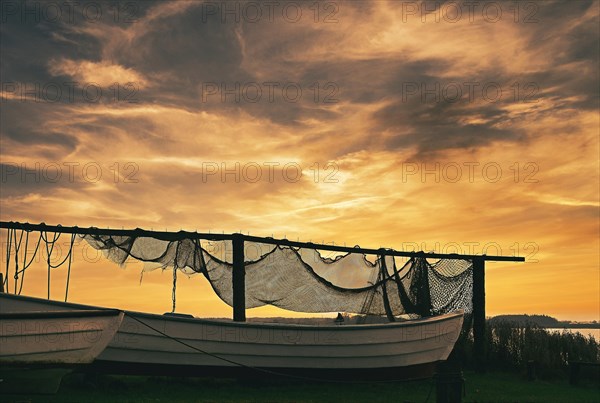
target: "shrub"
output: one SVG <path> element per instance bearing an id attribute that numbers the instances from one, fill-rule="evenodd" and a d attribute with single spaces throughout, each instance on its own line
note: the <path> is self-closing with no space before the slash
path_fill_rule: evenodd
<path id="1" fill-rule="evenodd" d="M 587 337 L 577 332 L 564 331 L 560 332 L 546 330 L 533 323 L 522 325 L 506 321 L 488 321 L 486 329 L 486 358 L 488 368 L 514 371 L 522 373 L 526 371 L 528 361 L 534 361 L 537 377 L 546 378 L 566 377 L 568 370 L 568 361 L 583 361 L 598 362 L 600 358 L 600 344 L 592 337 Z M 455 354 L 462 360 L 464 368 L 474 368 L 473 336 L 472 331 L 465 329 L 455 348 Z"/>

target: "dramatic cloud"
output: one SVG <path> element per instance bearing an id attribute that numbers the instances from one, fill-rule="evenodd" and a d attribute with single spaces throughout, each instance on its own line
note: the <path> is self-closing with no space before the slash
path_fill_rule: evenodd
<path id="1" fill-rule="evenodd" d="M 110 64 L 106 62 L 95 63 L 88 61 L 62 60 L 53 60 L 49 62 L 49 72 L 54 76 L 66 75 L 78 81 L 88 83 L 94 83 L 104 87 L 109 87 L 115 83 L 135 83 L 141 86 L 146 86 L 147 82 L 140 74 L 131 69 L 125 68 L 119 65 Z"/>
<path id="2" fill-rule="evenodd" d="M 352 1 L 272 3 L 203 1 L 83 2 L 57 17 L 41 2 L 28 13 L 21 13 L 22 2 L 3 2 L 0 47 L 0 115 L 1 219 L 80 225 L 241 232 L 320 241 L 414 249 L 527 256 L 530 264 L 491 264 L 488 277 L 489 313 L 546 313 L 574 319 L 598 319 L 600 305 L 598 239 L 600 198 L 599 179 L 599 5 L 598 1 L 469 2 Z M 137 266 L 125 271 L 81 261 L 86 271 L 74 276 L 73 299 L 163 312 L 170 302 L 170 279 L 148 272 L 140 290 Z M 210 286 L 195 277 L 181 286 L 185 309 L 209 315 L 227 315 L 228 309 L 211 296 Z M 45 290 L 31 283 L 33 294 Z M 95 290 L 102 283 L 108 291 Z"/>

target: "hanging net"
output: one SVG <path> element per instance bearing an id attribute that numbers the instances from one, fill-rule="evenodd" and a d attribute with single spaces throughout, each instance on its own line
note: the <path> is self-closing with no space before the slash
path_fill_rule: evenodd
<path id="1" fill-rule="evenodd" d="M 359 314 L 396 316 L 400 315 L 425 316 L 441 314 L 461 309 L 468 313 L 472 312 L 472 262 L 459 259 L 444 259 L 429 263 L 423 256 L 401 261 L 391 256 L 379 257 L 371 261 L 362 253 L 349 253 L 332 257 L 323 257 L 318 250 L 250 242 L 244 243 L 246 309 L 269 305 L 293 311 L 312 313 L 329 312 L 345 312 Z M 109 259 L 121 265 L 131 258 L 148 263 L 146 270 L 173 268 L 175 278 L 177 271 L 190 275 L 200 274 L 205 276 L 220 299 L 233 306 L 232 275 L 232 241 L 202 241 L 195 239 L 164 241 L 149 237 L 84 235 L 84 239 L 93 247 L 104 252 Z"/>
<path id="2" fill-rule="evenodd" d="M 400 315 L 408 315 L 412 317 L 436 315 L 462 309 L 468 314 L 472 312 L 472 261 L 460 259 L 443 259 L 430 262 L 423 257 L 397 258 L 387 255 L 382 249 L 382 256 L 365 255 L 359 251 L 323 257 L 320 251 L 307 246 L 300 248 L 247 241 L 243 242 L 245 262 L 245 307 L 252 308 L 270 305 L 293 311 L 309 313 L 342 312 L 367 315 L 386 316 L 391 320 Z M 79 235 L 92 247 L 103 252 L 108 259 L 121 265 L 132 259 L 146 263 L 144 271 L 169 268 L 173 270 L 173 311 L 175 307 L 175 290 L 178 271 L 187 275 L 204 275 L 220 299 L 233 307 L 233 254 L 232 241 L 212 241 L 190 238 L 163 240 L 146 236 Z M 26 270 L 40 249 L 46 250 L 48 270 L 48 298 L 50 298 L 50 270 L 66 264 L 70 275 L 73 245 L 76 235 L 69 235 L 68 252 L 62 260 L 54 264 L 49 258 L 61 234 L 42 231 L 30 238 L 31 231 L 8 229 L 7 264 L 2 287 L 8 290 L 8 281 L 12 276 L 14 292 L 20 294 Z M 14 258 L 14 273 L 8 272 L 11 253 Z M 33 254 L 28 255 L 28 247 L 35 244 Z M 68 274 L 65 301 L 68 295 Z"/>

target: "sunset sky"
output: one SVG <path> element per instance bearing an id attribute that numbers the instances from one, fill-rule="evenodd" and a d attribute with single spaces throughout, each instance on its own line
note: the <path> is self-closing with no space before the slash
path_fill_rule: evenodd
<path id="1" fill-rule="evenodd" d="M 0 220 L 101 227 L 238 232 L 308 241 L 411 250 L 525 256 L 526 263 L 487 263 L 487 314 L 534 313 L 575 320 L 600 320 L 600 236 L 599 1 L 463 2 L 358 1 L 304 2 L 209 2 L 196 1 L 80 2 L 70 8 L 62 2 L 2 2 L 0 32 L 0 159 L 1 165 Z M 140 265 L 132 264 L 123 269 L 103 259 L 92 263 L 80 244 L 75 255 L 70 293 L 71 301 L 158 312 L 171 310 L 171 273 L 146 273 L 140 285 Z M 204 316 L 228 316 L 232 310 L 218 299 L 203 278 L 181 279 L 178 289 L 178 310 Z M 41 261 L 25 283 L 24 294 L 46 296 L 46 277 Z M 65 267 L 53 273 L 53 297 L 64 296 Z M 289 314 L 273 307 L 248 311 L 248 316 Z M 2 251 L 2 271 L 7 259 Z"/>

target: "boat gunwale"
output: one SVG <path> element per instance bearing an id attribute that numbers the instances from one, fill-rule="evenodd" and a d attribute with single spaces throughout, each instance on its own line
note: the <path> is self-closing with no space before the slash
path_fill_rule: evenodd
<path id="1" fill-rule="evenodd" d="M 450 313 L 434 316 L 395 322 L 371 324 L 366 324 L 336 325 L 280 323 L 262 322 L 238 322 L 228 319 L 212 319 L 192 317 L 184 317 L 126 310 L 122 310 L 127 318 L 128 315 L 134 320 L 139 317 L 171 322 L 179 322 L 195 324 L 203 324 L 217 326 L 226 326 L 250 328 L 296 329 L 301 330 L 330 330 L 338 331 L 387 329 L 391 328 L 420 326 L 434 324 L 454 320 L 464 315 L 464 310 L 457 310 Z M 22 299 L 43 304 L 47 304 L 57 306 L 79 308 L 87 311 L 91 310 L 98 311 L 121 311 L 114 308 L 107 308 L 89 305 L 51 300 L 41 298 L 4 293 L 0 293 L 0 297 L 7 296 L 16 300 Z"/>
<path id="2" fill-rule="evenodd" d="M 211 319 L 192 317 L 194 318 L 175 317 L 158 314 L 125 310 L 125 315 L 139 319 L 138 317 L 174 322 L 193 323 L 199 323 L 216 326 L 250 327 L 284 329 L 295 328 L 301 330 L 350 330 L 385 329 L 399 327 L 407 327 L 420 326 L 445 322 L 453 320 L 463 315 L 463 311 L 461 310 L 446 314 L 400 322 L 395 322 L 372 324 L 333 325 L 313 324 L 278 323 L 266 322 L 237 322 L 226 319 Z"/>
<path id="3" fill-rule="evenodd" d="M 119 315 L 122 311 L 117 309 L 109 309 L 72 310 L 50 311 L 39 311 L 17 312 L 8 312 L 0 313 L 0 320 L 34 319 L 51 319 L 74 318 L 103 317 Z"/>

